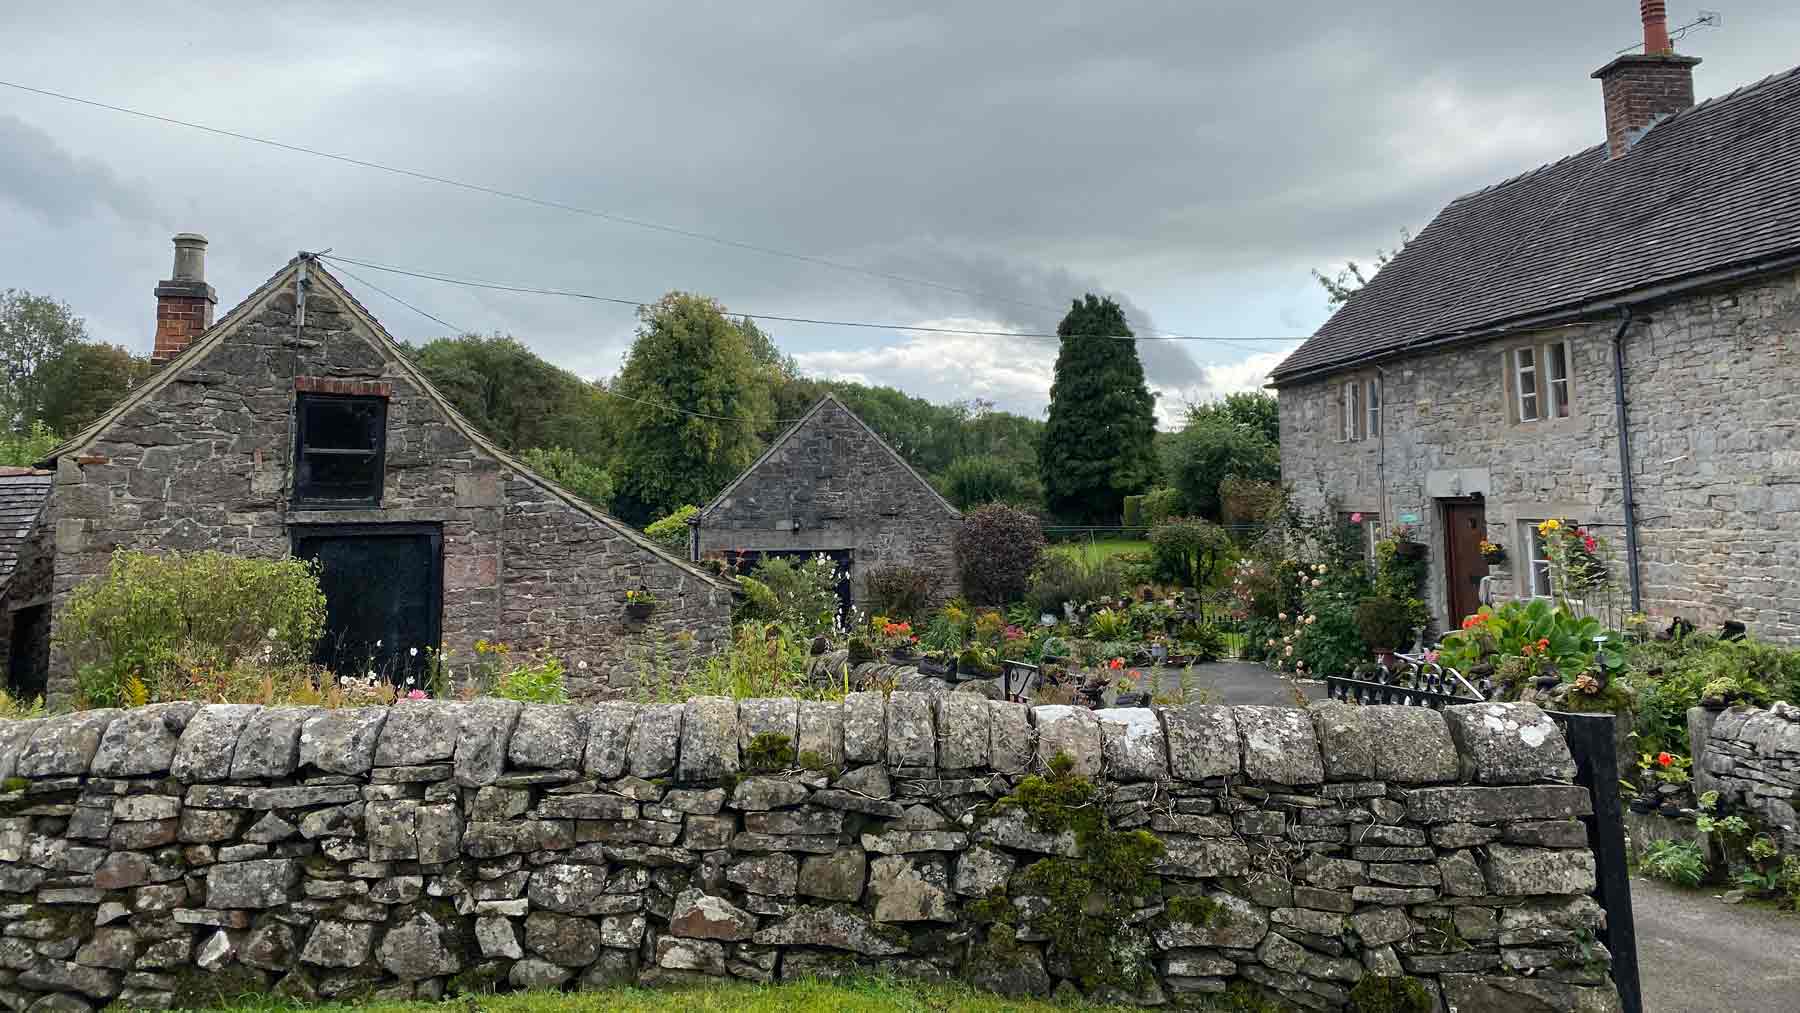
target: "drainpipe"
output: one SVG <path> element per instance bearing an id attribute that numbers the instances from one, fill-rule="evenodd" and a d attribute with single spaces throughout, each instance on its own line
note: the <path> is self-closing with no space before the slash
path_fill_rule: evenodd
<path id="1" fill-rule="evenodd" d="M 1622 306 L 1620 322 L 1612 337 L 1612 359 L 1622 495 L 1631 605 L 1633 614 L 1642 612 L 1642 597 L 1639 567 L 1639 544 L 1629 446 L 1629 434 L 1623 360 L 1623 341 L 1633 320 L 1633 311 L 1630 303 Z"/>
<path id="2" fill-rule="evenodd" d="M 1376 363 L 1374 367 L 1378 374 L 1381 403 L 1378 418 L 1378 451 L 1377 468 L 1379 507 L 1384 522 L 1390 529 L 1398 521 L 1393 515 L 1388 498 L 1385 468 L 1385 438 L 1388 428 L 1386 414 L 1389 403 L 1389 386 L 1387 382 L 1389 371 Z"/>

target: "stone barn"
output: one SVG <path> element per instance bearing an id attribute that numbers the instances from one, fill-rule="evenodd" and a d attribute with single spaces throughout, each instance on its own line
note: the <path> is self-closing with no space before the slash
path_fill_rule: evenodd
<path id="1" fill-rule="evenodd" d="M 692 558 L 724 557 L 731 561 L 827 553 L 848 569 L 848 580 L 840 593 L 849 600 L 866 599 L 868 574 L 885 566 L 904 565 L 927 570 L 939 576 L 939 595 L 955 595 L 960 587 L 953 542 L 962 515 L 877 434 L 835 396 L 827 395 L 775 441 L 762 456 L 690 520 Z"/>
<path id="2" fill-rule="evenodd" d="M 215 324 L 213 288 L 204 281 L 205 238 L 177 235 L 174 276 L 157 287 L 156 374 L 43 463 L 55 473 L 38 525 L 53 533 L 49 623 L 77 585 L 106 571 L 115 550 L 216 550 L 252 557 L 298 556 L 319 561 L 329 610 L 320 660 L 339 671 L 377 670 L 397 679 L 417 671 L 432 647 L 467 661 L 478 638 L 555 654 L 567 665 L 571 695 L 581 700 L 624 695 L 656 652 L 658 669 L 673 670 L 729 632 L 730 590 L 725 583 L 534 472 L 478 432 L 437 392 L 380 323 L 312 255 L 298 255 Z M 52 649 L 48 662 L 49 701 L 55 706 L 74 692 L 68 664 Z M 652 590 L 660 602 L 647 623 L 626 619 L 623 593 L 640 586 Z"/>

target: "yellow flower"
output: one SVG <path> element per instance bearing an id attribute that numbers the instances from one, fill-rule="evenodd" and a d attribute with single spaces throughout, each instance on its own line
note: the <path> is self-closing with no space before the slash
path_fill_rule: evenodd
<path id="1" fill-rule="evenodd" d="M 1559 519 L 1552 518 L 1541 522 L 1538 528 L 1540 535 L 1547 535 L 1561 528 L 1561 523 Z"/>

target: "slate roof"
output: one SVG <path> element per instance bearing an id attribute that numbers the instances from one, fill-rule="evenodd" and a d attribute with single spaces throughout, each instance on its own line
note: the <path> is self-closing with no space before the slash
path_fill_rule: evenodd
<path id="1" fill-rule="evenodd" d="M 51 472 L 28 468 L 0 467 L 0 590 L 8 583 L 17 567 L 22 546 L 29 540 L 50 493 L 53 477 Z"/>
<path id="2" fill-rule="evenodd" d="M 746 479 L 776 455 L 780 449 L 828 406 L 840 411 L 863 429 L 876 445 L 890 456 L 952 516 L 961 517 L 961 512 L 944 498 L 930 482 L 925 478 L 871 426 L 847 406 L 834 394 L 825 394 L 803 415 L 776 438 L 758 458 L 709 502 L 689 519 L 689 525 L 700 525 L 724 503 Z"/>
<path id="3" fill-rule="evenodd" d="M 1702 275 L 1763 263 L 1800 250 L 1800 66 L 1680 112 L 1655 124 L 1621 157 L 1612 159 L 1604 143 L 1454 201 L 1271 374 L 1277 384 L 1424 343 L 1452 340 Z"/>

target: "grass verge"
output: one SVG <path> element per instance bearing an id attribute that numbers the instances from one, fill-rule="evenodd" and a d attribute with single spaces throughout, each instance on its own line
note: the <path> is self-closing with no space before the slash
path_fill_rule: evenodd
<path id="1" fill-rule="evenodd" d="M 467 997 L 444 1004 L 419 1002 L 295 1006 L 275 999 L 259 1000 L 246 997 L 242 1004 L 225 1008 L 224 1013 L 270 1013 L 302 1009 L 312 1013 L 426 1013 L 460 1006 L 458 1013 L 729 1013 L 963 1013 L 1065 1013 L 1075 1009 L 1092 1013 L 1123 1013 L 1136 1007 L 1010 999 L 952 984 L 931 984 L 876 977 L 838 982 L 807 980 L 771 985 L 730 982 L 653 990 L 630 988 L 576 992 L 523 992 Z"/>

